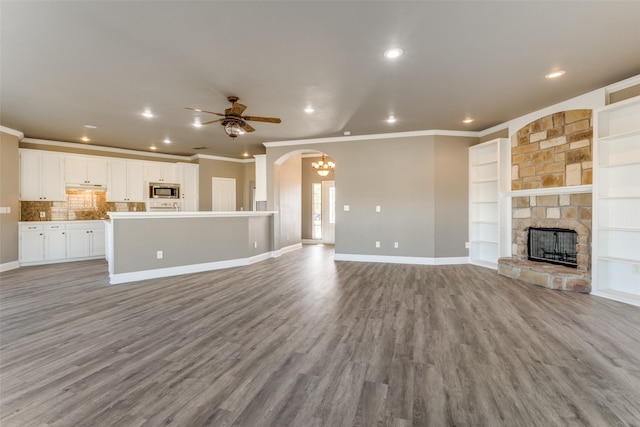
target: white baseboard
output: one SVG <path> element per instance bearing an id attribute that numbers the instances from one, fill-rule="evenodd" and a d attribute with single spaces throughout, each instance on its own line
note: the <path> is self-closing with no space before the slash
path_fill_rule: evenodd
<path id="1" fill-rule="evenodd" d="M 439 258 L 417 257 L 389 256 L 368 255 L 350 254 L 344 254 L 334 253 L 334 260 L 339 261 L 369 262 L 376 263 L 406 264 L 423 265 L 440 265 L 463 264 L 469 264 L 469 257 L 443 257 Z"/>
<path id="2" fill-rule="evenodd" d="M 274 253 L 276 257 L 284 254 L 290 252 L 297 250 L 302 249 L 302 243 L 297 243 L 292 245 L 281 248 L 275 251 L 274 252 Z"/>
<path id="3" fill-rule="evenodd" d="M 110 283 L 115 284 L 128 283 L 128 282 L 167 277 L 179 275 L 188 274 L 250 265 L 270 258 L 276 256 L 271 252 L 268 252 L 247 258 L 229 260 L 205 263 L 182 266 L 132 272 L 126 273 L 110 274 Z"/>
<path id="4" fill-rule="evenodd" d="M 20 267 L 20 265 L 19 261 L 11 261 L 13 262 L 9 262 L 1 264 L 0 265 L 0 272 L 3 272 L 12 270 L 16 269 Z"/>

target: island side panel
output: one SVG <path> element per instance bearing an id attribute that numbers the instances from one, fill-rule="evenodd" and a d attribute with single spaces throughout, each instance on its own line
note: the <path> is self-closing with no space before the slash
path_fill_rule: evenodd
<path id="1" fill-rule="evenodd" d="M 170 218 L 118 219 L 113 221 L 113 246 L 114 252 L 113 273 L 117 274 L 230 260 L 247 258 L 253 255 L 255 248 L 249 246 L 249 217 L 206 217 L 204 218 Z M 162 258 L 158 259 L 158 251 L 162 251 Z"/>

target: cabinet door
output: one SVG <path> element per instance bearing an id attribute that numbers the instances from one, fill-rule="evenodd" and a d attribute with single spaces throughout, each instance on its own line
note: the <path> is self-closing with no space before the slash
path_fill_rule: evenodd
<path id="1" fill-rule="evenodd" d="M 91 235 L 87 229 L 79 229 L 77 230 L 67 230 L 66 238 L 67 246 L 67 258 L 78 258 L 91 256 Z"/>
<path id="2" fill-rule="evenodd" d="M 104 256 L 106 252 L 105 247 L 105 232 L 104 228 L 91 229 L 91 256 Z"/>
<path id="3" fill-rule="evenodd" d="M 70 157 L 65 157 L 65 183 L 76 184 L 82 184 L 86 183 L 87 177 L 87 165 L 86 160 L 82 158 Z"/>
<path id="4" fill-rule="evenodd" d="M 40 156 L 38 153 L 31 151 L 20 151 L 20 200 L 27 201 L 39 201 L 41 196 L 40 193 Z"/>
<path id="5" fill-rule="evenodd" d="M 53 260 L 62 259 L 66 258 L 66 237 L 64 231 L 46 231 L 45 234 L 45 259 L 49 260 Z"/>
<path id="6" fill-rule="evenodd" d="M 162 176 L 163 182 L 174 183 L 179 183 L 176 164 L 170 163 L 164 163 L 162 167 Z"/>
<path id="7" fill-rule="evenodd" d="M 162 164 L 158 162 L 147 162 L 144 167 L 145 171 L 145 177 L 146 181 L 153 182 L 162 182 L 163 179 L 162 174 Z"/>
<path id="8" fill-rule="evenodd" d="M 24 232 L 20 234 L 20 262 L 32 262 L 44 260 L 44 234 L 41 232 Z"/>
<path id="9" fill-rule="evenodd" d="M 127 167 L 127 187 L 128 201 L 135 202 L 144 202 L 146 198 L 146 194 L 148 189 L 144 176 L 144 164 L 139 162 L 128 162 Z"/>
<path id="10" fill-rule="evenodd" d="M 127 169 L 128 165 L 126 161 L 113 160 L 110 162 L 109 173 L 109 181 L 107 187 L 107 202 L 126 202 L 128 197 L 127 188 L 128 190 L 127 181 Z"/>
<path id="11" fill-rule="evenodd" d="M 88 159 L 86 162 L 86 177 L 87 183 L 95 185 L 107 185 L 107 174 L 108 164 L 106 160 L 94 159 Z"/>
<path id="12" fill-rule="evenodd" d="M 199 167 L 195 164 L 191 164 L 181 163 L 177 165 L 179 174 L 181 196 L 182 202 L 182 211 L 198 211 L 198 183 L 199 175 L 198 177 Z"/>
<path id="13" fill-rule="evenodd" d="M 66 197 L 63 170 L 64 172 L 63 160 L 61 156 L 54 154 L 42 154 L 40 174 L 39 177 L 42 197 L 48 201 L 65 201 Z"/>

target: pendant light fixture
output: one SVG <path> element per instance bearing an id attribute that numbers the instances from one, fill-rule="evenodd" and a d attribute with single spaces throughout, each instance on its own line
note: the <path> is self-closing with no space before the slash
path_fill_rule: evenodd
<path id="1" fill-rule="evenodd" d="M 331 161 L 327 162 L 325 160 L 325 156 L 323 153 L 321 160 L 317 162 L 313 162 L 311 165 L 313 169 L 317 172 L 319 176 L 324 177 L 328 175 L 331 170 L 332 172 L 335 168 L 335 163 Z"/>

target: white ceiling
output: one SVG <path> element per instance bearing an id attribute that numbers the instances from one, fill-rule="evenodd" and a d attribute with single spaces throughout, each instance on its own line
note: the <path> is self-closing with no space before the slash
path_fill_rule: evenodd
<path id="1" fill-rule="evenodd" d="M 149 151 L 155 145 L 158 152 L 187 155 L 197 153 L 235 157 L 264 153 L 263 142 L 334 136 L 350 131 L 354 135 L 436 129 L 480 131 L 552 104 L 640 74 L 640 2 L 591 1 L 585 2 L 515 2 L 279 1 L 104 1 L 64 2 L 2 1 L 0 5 L 0 124 L 24 133 L 26 137 L 79 143 L 83 134 L 91 138 L 91 144 Z M 197 129 L 192 124 L 197 113 L 183 109 L 188 106 L 221 112 L 228 107 L 227 95 L 237 95 L 248 107 L 245 114 L 282 117 L 282 125 L 251 122 L 256 131 L 231 140 L 218 123 Z M 405 50 L 403 56 L 391 62 L 383 57 L 383 50 L 396 46 Z M 566 69 L 566 76 L 552 81 L 543 76 L 554 69 Z M 149 120 L 140 115 L 148 107 L 157 116 Z M 394 125 L 384 121 L 391 113 L 398 119 Z M 310 103 L 316 110 L 312 115 L 302 111 Z M 470 125 L 461 123 L 467 115 L 476 119 Z M 216 117 L 203 114 L 203 121 Z M 169 136 L 171 144 L 161 142 Z"/>

